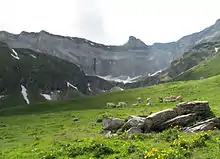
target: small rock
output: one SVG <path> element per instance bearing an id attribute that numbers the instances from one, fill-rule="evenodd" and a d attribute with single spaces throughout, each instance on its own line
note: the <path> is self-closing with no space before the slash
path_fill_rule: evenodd
<path id="1" fill-rule="evenodd" d="M 111 131 L 109 130 L 105 130 L 104 133 L 105 137 L 111 137 L 112 135 L 111 136 Z"/>

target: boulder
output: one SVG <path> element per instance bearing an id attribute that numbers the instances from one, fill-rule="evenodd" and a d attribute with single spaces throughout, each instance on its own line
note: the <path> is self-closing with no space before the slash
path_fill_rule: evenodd
<path id="1" fill-rule="evenodd" d="M 185 115 L 181 115 L 169 120 L 165 122 L 160 125 L 157 126 L 157 129 L 161 131 L 170 127 L 178 125 L 179 126 L 184 127 L 196 122 L 196 114 L 189 114 Z"/>
<path id="2" fill-rule="evenodd" d="M 128 121 L 124 124 L 123 129 L 126 129 L 127 130 L 131 128 L 132 127 L 138 127 L 144 124 L 145 118 L 137 116 L 129 116 L 128 119 Z"/>
<path id="3" fill-rule="evenodd" d="M 121 128 L 124 123 L 121 119 L 117 118 L 104 118 L 102 121 L 104 131 L 105 130 L 116 131 Z"/>
<path id="4" fill-rule="evenodd" d="M 185 130 L 185 132 L 196 132 L 201 131 L 214 130 L 218 128 L 219 130 L 220 128 L 220 119 L 218 118 L 211 118 L 213 119 L 204 120 L 206 121 L 199 122 L 190 127 L 187 127 Z"/>
<path id="5" fill-rule="evenodd" d="M 167 110 L 163 110 L 156 113 L 154 113 L 150 115 L 145 119 L 144 123 L 143 127 L 144 125 L 143 129 L 145 129 L 145 131 L 154 130 L 154 128 L 155 128 L 159 127 L 157 126 L 164 122 L 173 118 L 177 116 L 177 114 L 175 110 L 173 109 L 165 109 Z"/>
<path id="6" fill-rule="evenodd" d="M 210 113 L 210 108 L 208 102 L 209 101 L 194 101 L 192 102 L 183 102 L 176 105 L 176 111 L 178 115 L 182 115 L 186 114 L 195 113 L 199 116 L 201 116 L 203 118 L 210 116 L 211 112 Z"/>
<path id="7" fill-rule="evenodd" d="M 140 128 L 136 127 L 131 127 L 127 132 L 128 136 L 130 136 L 134 134 L 138 134 L 142 133 L 142 130 Z"/>

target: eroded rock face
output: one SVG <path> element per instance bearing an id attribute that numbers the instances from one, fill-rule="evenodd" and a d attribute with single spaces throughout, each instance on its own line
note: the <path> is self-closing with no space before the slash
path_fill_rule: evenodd
<path id="1" fill-rule="evenodd" d="M 123 120 L 122 120 L 118 118 L 104 118 L 102 122 L 104 130 L 116 131 L 121 128 L 124 123 Z"/>

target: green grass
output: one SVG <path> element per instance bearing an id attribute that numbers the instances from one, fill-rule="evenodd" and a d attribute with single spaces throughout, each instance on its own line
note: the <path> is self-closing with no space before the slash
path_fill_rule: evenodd
<path id="1" fill-rule="evenodd" d="M 172 135 L 174 136 L 177 134 L 183 137 L 191 147 L 193 143 L 191 140 L 200 138 L 195 134 L 187 134 L 180 132 L 170 132 L 154 133 L 138 136 L 132 139 L 128 139 L 124 136 L 110 138 L 106 138 L 98 132 L 102 131 L 101 123 L 94 123 L 99 116 L 105 113 L 113 114 L 113 116 L 125 119 L 129 115 L 145 115 L 170 107 L 174 107 L 176 103 L 159 103 L 158 97 L 163 97 L 171 95 L 183 95 L 185 101 L 198 100 L 209 100 L 211 108 L 215 115 L 220 116 L 220 75 L 203 80 L 182 82 L 175 82 L 119 92 L 80 98 L 71 101 L 43 103 L 32 105 L 24 105 L 13 107 L 8 107 L 0 110 L 0 122 L 6 123 L 6 127 L 0 127 L 0 158 L 7 159 L 36 159 L 56 156 L 58 158 L 65 159 L 73 157 L 86 159 L 91 158 L 143 158 L 143 156 L 152 151 L 152 148 L 156 148 L 160 154 L 164 153 L 162 149 L 172 154 L 174 150 L 185 153 L 182 148 L 177 147 L 170 147 L 173 141 L 166 140 Z M 212 137 L 200 146 L 190 148 L 190 154 L 187 158 L 203 159 L 204 158 L 218 158 L 220 149 L 217 141 L 220 136 L 220 131 L 207 133 Z M 136 107 L 132 106 L 124 107 L 120 109 L 105 109 L 106 102 L 113 102 L 126 101 L 130 105 L 136 102 L 136 98 L 140 96 L 144 98 L 151 97 L 153 106 L 140 105 Z M 75 117 L 79 118 L 79 122 L 72 122 Z"/>
<path id="2" fill-rule="evenodd" d="M 201 77 L 205 78 L 215 76 L 220 74 L 220 54 L 217 54 L 217 55 L 208 59 L 203 61 L 196 66 L 182 74 L 182 75 L 176 77 L 175 80 L 197 80 L 201 78 Z"/>

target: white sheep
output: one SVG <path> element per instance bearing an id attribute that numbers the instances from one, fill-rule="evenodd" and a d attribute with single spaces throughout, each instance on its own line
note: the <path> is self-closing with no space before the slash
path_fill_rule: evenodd
<path id="1" fill-rule="evenodd" d="M 106 107 L 115 107 L 115 104 L 110 102 L 108 102 L 107 104 L 106 102 Z"/>
<path id="2" fill-rule="evenodd" d="M 137 99 L 138 103 L 139 103 L 143 102 L 143 98 L 142 97 L 138 97 Z"/>
<path id="3" fill-rule="evenodd" d="M 120 102 L 119 101 L 118 106 L 122 107 L 123 106 L 127 106 L 127 103 L 125 102 Z"/>
<path id="4" fill-rule="evenodd" d="M 147 98 L 146 103 L 147 105 L 151 105 L 152 103 L 151 102 L 151 98 Z"/>

